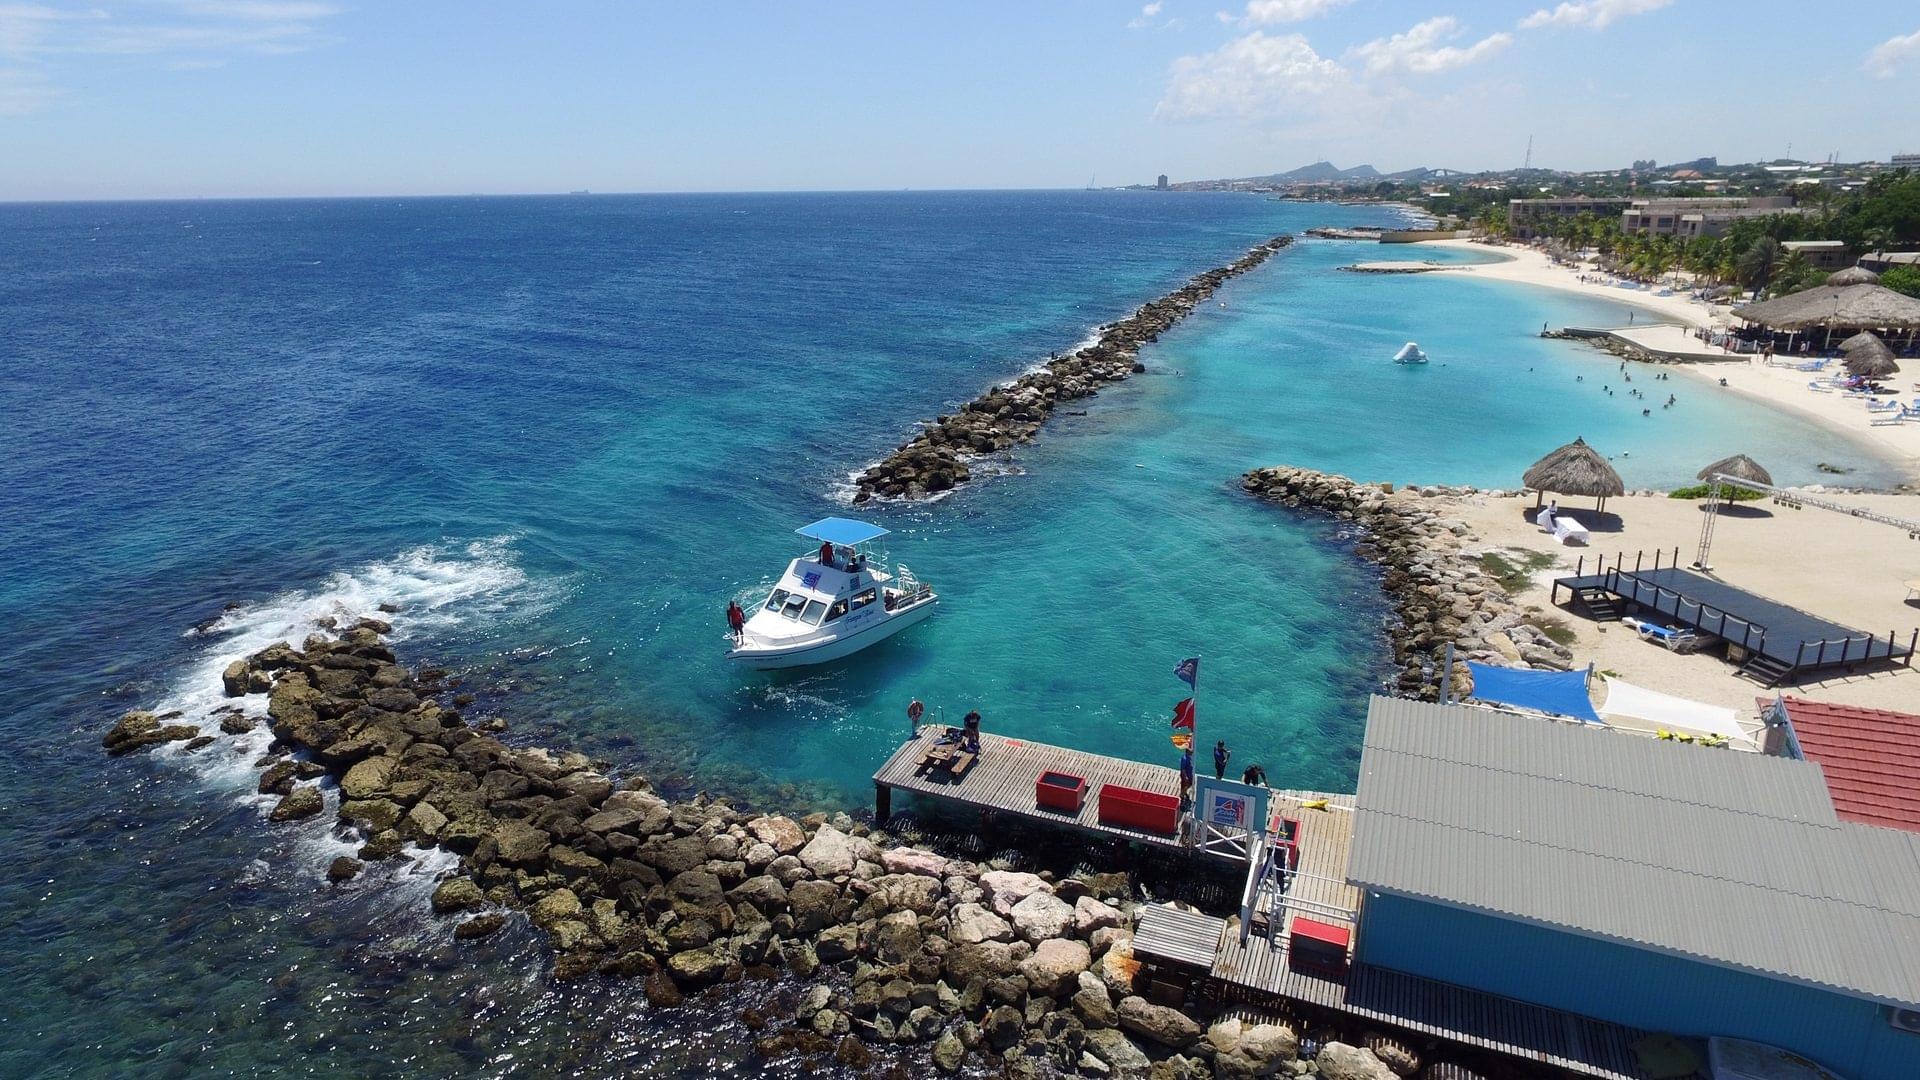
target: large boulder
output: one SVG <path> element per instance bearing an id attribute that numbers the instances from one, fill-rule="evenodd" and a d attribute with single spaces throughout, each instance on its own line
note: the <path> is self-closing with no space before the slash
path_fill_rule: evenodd
<path id="1" fill-rule="evenodd" d="M 484 895 L 476 883 L 469 878 L 462 876 L 448 879 L 440 884 L 432 894 L 431 903 L 434 912 L 442 914 L 463 911 L 478 907 L 486 901 Z"/>
<path id="2" fill-rule="evenodd" d="M 530 867 L 543 863 L 551 844 L 551 837 L 545 832 L 521 820 L 511 819 L 500 823 L 491 836 L 497 846 L 497 859 L 510 865 Z"/>
<path id="3" fill-rule="evenodd" d="M 1008 915 L 1019 901 L 1037 892 L 1051 893 L 1051 886 L 1038 876 L 1029 873 L 1006 871 L 990 871 L 980 876 L 980 882 L 987 904 L 995 913 L 1004 917 Z"/>
<path id="4" fill-rule="evenodd" d="M 797 929 L 802 933 L 812 933 L 824 927 L 832 919 L 834 909 L 840 899 L 838 890 L 829 882 L 813 880 L 804 880 L 793 883 L 788 889 L 788 900 Z"/>
<path id="5" fill-rule="evenodd" d="M 882 853 L 882 865 L 889 874 L 911 874 L 928 876 L 936 878 L 945 878 L 953 870 L 952 861 L 938 855 L 917 849 L 904 847 L 895 847 Z"/>
<path id="6" fill-rule="evenodd" d="M 1052 938 L 1040 942 L 1032 955 L 1020 964 L 1020 971 L 1027 978 L 1031 989 L 1043 994 L 1054 995 L 1064 986 L 1074 984 L 1079 974 L 1087 970 L 1091 962 L 1090 953 L 1085 943 L 1074 939 Z"/>
<path id="7" fill-rule="evenodd" d="M 190 725 L 163 725 L 160 718 L 151 712 L 131 711 L 122 716 L 102 739 L 102 745 L 111 756 L 118 756 L 166 742 L 192 739 L 200 734 L 198 728 Z"/>
<path id="8" fill-rule="evenodd" d="M 914 874 L 890 874 L 875 879 L 869 883 L 872 889 L 871 898 L 889 911 L 906 910 L 923 916 L 933 913 L 942 889 L 941 879 Z"/>
<path id="9" fill-rule="evenodd" d="M 854 838 L 828 825 L 822 825 L 812 838 L 799 850 L 798 855 L 803 865 L 817 876 L 827 878 L 850 874 L 859 858 Z"/>
<path id="10" fill-rule="evenodd" d="M 943 966 L 951 985 L 963 986 L 975 979 L 990 980 L 1011 974 L 1016 970 L 1017 962 L 1011 944 L 999 942 L 954 945 L 943 957 Z"/>
<path id="11" fill-rule="evenodd" d="M 1120 1000 L 1117 1011 L 1120 1025 L 1123 1029 L 1175 1050 L 1181 1050 L 1201 1039 L 1202 1031 L 1199 1024 L 1179 1011 L 1165 1006 L 1155 1005 L 1138 996 L 1131 996 Z"/>
<path id="12" fill-rule="evenodd" d="M 726 974 L 729 959 L 724 950 L 716 945 L 676 953 L 669 958 L 667 968 L 676 983 L 690 988 L 707 986 L 719 981 Z"/>
<path id="13" fill-rule="evenodd" d="M 768 844 L 780 855 L 795 854 L 807 843 L 806 835 L 798 824 L 789 818 L 782 816 L 761 816 L 746 823 L 747 830 L 757 841 Z"/>
<path id="14" fill-rule="evenodd" d="M 1315 1067 L 1323 1080 L 1398 1080 L 1395 1073 L 1371 1052 L 1363 1048 L 1337 1042 L 1328 1042 L 1322 1046 L 1314 1061 Z"/>
<path id="15" fill-rule="evenodd" d="M 1074 908 L 1049 892 L 1033 892 L 1012 907 L 1009 914 L 1015 929 L 1028 940 L 1036 943 L 1045 939 L 1061 937 L 1069 932 L 1074 923 Z"/>
<path id="16" fill-rule="evenodd" d="M 1280 1023 L 1262 1023 L 1244 1027 L 1240 1034 L 1238 1052 L 1264 1069 L 1268 1065 L 1278 1066 L 1295 1058 L 1299 1047 L 1299 1038 L 1290 1026 Z"/>
<path id="17" fill-rule="evenodd" d="M 350 768 L 341 781 L 342 798 L 357 800 L 369 799 L 387 790 L 399 761 L 391 757 L 380 756 L 365 758 Z"/>
<path id="18" fill-rule="evenodd" d="M 1013 936 L 1012 925 L 980 904 L 962 903 L 954 908 L 950 918 L 951 926 L 950 936 L 953 941 L 963 944 L 974 944 L 986 941 L 1010 941 Z"/>
<path id="19" fill-rule="evenodd" d="M 1140 963 L 1132 957 L 1131 936 L 1118 940 L 1102 955 L 1094 969 L 1095 974 L 1103 981 L 1114 994 L 1123 996 L 1131 994 Z"/>
<path id="20" fill-rule="evenodd" d="M 300 784 L 292 788 L 269 813 L 269 820 L 276 822 L 285 822 L 307 818 L 319 814 L 324 807 L 324 799 L 318 786 L 313 784 Z"/>
<path id="21" fill-rule="evenodd" d="M 1096 930 L 1121 926 L 1124 918 L 1117 909 L 1090 896 L 1081 896 L 1074 903 L 1074 923 L 1076 935 L 1089 939 Z"/>
<path id="22" fill-rule="evenodd" d="M 1117 1076 L 1144 1077 L 1152 1063 L 1147 1054 L 1120 1030 L 1112 1028 L 1090 1029 L 1086 1032 L 1086 1046 L 1088 1051 L 1111 1068 Z"/>

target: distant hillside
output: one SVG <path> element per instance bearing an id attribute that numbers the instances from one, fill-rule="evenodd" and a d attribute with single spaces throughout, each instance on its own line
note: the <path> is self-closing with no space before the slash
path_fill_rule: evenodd
<path id="1" fill-rule="evenodd" d="M 1362 180 L 1378 178 L 1381 174 L 1370 165 L 1365 164 L 1346 169 L 1342 169 L 1327 161 L 1323 160 L 1290 171 L 1266 176 L 1249 178 L 1254 181 L 1268 183 L 1315 183 L 1345 180 Z"/>

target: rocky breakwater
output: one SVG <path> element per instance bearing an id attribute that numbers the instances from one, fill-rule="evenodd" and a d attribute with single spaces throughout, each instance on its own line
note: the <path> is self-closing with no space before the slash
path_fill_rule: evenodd
<path id="1" fill-rule="evenodd" d="M 1384 1034 L 1300 1029 L 1283 1021 L 1253 1022 L 1153 1004 L 1141 993 L 1131 946 L 1137 891 L 1123 872 L 1060 877 L 983 866 L 903 844 L 842 814 L 794 818 L 741 811 L 722 798 L 667 801 L 642 778 L 608 773 L 581 755 L 504 744 L 499 721 L 471 722 L 434 672 L 402 667 L 382 639 L 386 624 L 366 619 L 336 636 L 312 635 L 298 649 L 279 643 L 228 667 L 225 682 L 236 703 L 221 712 L 220 731 L 241 735 L 263 721 L 247 714 L 264 693 L 273 742 L 258 763 L 273 822 L 318 821 L 333 808 L 339 835 L 360 841 L 356 855 L 336 858 L 327 877 L 345 888 L 373 861 L 412 858 L 418 848 L 445 848 L 461 858 L 430 897 L 458 940 L 484 939 L 523 917 L 543 933 L 555 952 L 555 978 L 636 977 L 656 1005 L 673 1006 L 703 992 L 718 1007 L 729 984 L 764 979 L 776 988 L 741 1013 L 759 1056 L 903 1075 L 917 1062 L 947 1074 L 991 1068 L 1013 1076 L 1233 1077 L 1279 1075 L 1385 1079 L 1418 1073 L 1421 1053 Z M 122 719 L 103 742 L 120 752 L 186 738 L 196 729 L 137 712 Z"/>
<path id="2" fill-rule="evenodd" d="M 1065 402 L 1094 395 L 1102 385 L 1145 371 L 1137 352 L 1192 312 L 1230 279 L 1250 271 L 1292 242 L 1293 237 L 1280 235 L 1255 246 L 1234 262 L 1200 273 L 1173 292 L 1144 304 L 1128 317 L 1100 328 L 1093 343 L 1068 355 L 1052 358 L 1044 367 L 986 392 L 954 413 L 937 417 L 909 442 L 857 477 L 853 499 L 857 504 L 875 498 L 917 499 L 947 491 L 971 479 L 967 461 L 1032 439 L 1053 411 Z"/>
<path id="3" fill-rule="evenodd" d="M 1414 488 L 1396 492 L 1390 484 L 1360 484 L 1346 477 L 1302 468 L 1278 467 L 1253 470 L 1242 478 L 1244 491 L 1285 506 L 1310 508 L 1358 525 L 1366 534 L 1355 546 L 1356 553 L 1382 567 L 1382 584 L 1396 616 L 1388 634 L 1398 672 L 1395 689 L 1405 696 L 1436 701 L 1446 645 L 1455 646 L 1454 688 L 1462 694 L 1472 688 L 1465 660 L 1510 666 L 1565 670 L 1571 667 L 1572 652 L 1553 641 L 1481 566 L 1466 523 L 1445 515 L 1447 500 L 1475 495 L 1473 488 Z"/>

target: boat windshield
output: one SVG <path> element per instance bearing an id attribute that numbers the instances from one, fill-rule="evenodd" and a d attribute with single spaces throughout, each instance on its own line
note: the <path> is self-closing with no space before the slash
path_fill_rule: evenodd
<path id="1" fill-rule="evenodd" d="M 798 617 L 800 621 L 809 625 L 817 625 L 821 614 L 825 611 L 827 606 L 823 601 L 815 599 L 807 602 L 804 613 Z"/>
<path id="2" fill-rule="evenodd" d="M 775 612 L 780 611 L 789 595 L 788 591 L 783 589 L 774 589 L 764 606 L 765 610 Z"/>

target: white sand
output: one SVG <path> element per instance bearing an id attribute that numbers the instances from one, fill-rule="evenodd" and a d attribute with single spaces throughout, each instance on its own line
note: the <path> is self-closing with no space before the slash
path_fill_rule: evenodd
<path id="1" fill-rule="evenodd" d="M 1757 357 L 1730 356 L 1725 362 L 1675 364 L 1684 375 L 1802 417 L 1846 435 L 1880 457 L 1888 459 L 1911 479 L 1920 480 L 1920 421 L 1890 426 L 1873 426 L 1864 402 L 1833 393 L 1817 393 L 1806 388 L 1815 375 L 1760 364 Z M 1525 246 L 1494 246 L 1465 240 L 1425 241 L 1422 246 L 1452 247 L 1505 256 L 1501 262 L 1447 267 L 1446 272 L 1573 292 L 1643 308 L 1684 327 L 1708 326 L 1717 317 L 1723 325 L 1730 317 L 1725 306 L 1716 308 L 1680 295 L 1664 297 L 1579 280 L 1580 271 L 1557 265 L 1544 252 Z M 1641 327 L 1631 332 L 1654 344 L 1674 350 L 1713 351 L 1684 332 Z M 1911 405 L 1920 395 L 1920 373 L 1906 371 L 1893 378 L 1902 399 Z"/>
<path id="2" fill-rule="evenodd" d="M 1920 543 L 1898 528 L 1813 508 L 1791 509 L 1760 502 L 1743 504 L 1719 519 L 1710 556 L 1718 579 L 1860 631 L 1883 635 L 1894 629 L 1903 645 L 1920 622 L 1920 599 L 1908 604 L 1906 581 L 1920 578 Z M 1534 499 L 1478 496 L 1449 500 L 1445 514 L 1466 521 L 1483 549 L 1520 549 L 1553 555 L 1558 568 L 1537 573 L 1534 585 L 1515 597 L 1524 605 L 1536 605 L 1573 629 L 1575 662 L 1614 672 L 1625 681 L 1669 694 L 1738 709 L 1746 720 L 1756 716 L 1755 699 L 1773 694 L 1713 654 L 1680 655 L 1641 640 L 1623 624 L 1591 622 L 1575 608 L 1548 609 L 1551 579 L 1569 574 L 1582 554 L 1591 569 L 1597 555 L 1624 552 L 1630 565 L 1634 551 L 1679 548 L 1682 566 L 1694 560 L 1704 503 L 1656 496 L 1633 496 L 1607 500 L 1608 513 L 1618 515 L 1619 532 L 1594 531 L 1589 549 L 1562 547 L 1530 523 Z M 1920 713 L 1920 669 L 1884 667 L 1808 680 L 1786 692 L 1850 704 Z M 1920 522 L 1920 495 L 1826 495 L 1822 497 Z M 1562 500 L 1565 507 L 1593 527 L 1602 522 L 1578 500 Z"/>

